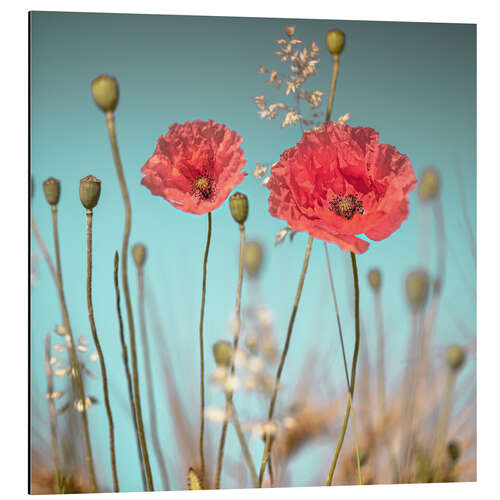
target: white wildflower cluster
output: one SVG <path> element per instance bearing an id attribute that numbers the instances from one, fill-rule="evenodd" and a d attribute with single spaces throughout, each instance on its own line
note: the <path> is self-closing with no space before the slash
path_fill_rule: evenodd
<path id="1" fill-rule="evenodd" d="M 307 79 L 316 73 L 319 60 L 319 47 L 314 40 L 309 47 L 305 46 L 304 41 L 294 38 L 295 32 L 295 24 L 291 26 L 285 26 L 285 32 L 288 38 L 276 40 L 280 49 L 273 53 L 280 58 L 280 62 L 288 64 L 289 70 L 286 75 L 273 68 L 269 69 L 265 66 L 259 66 L 258 74 L 264 74 L 268 76 L 266 83 L 273 85 L 275 89 L 279 90 L 283 87 L 286 96 L 292 95 L 294 99 L 293 105 L 288 105 L 283 102 L 268 103 L 264 94 L 257 96 L 253 98 L 258 108 L 258 112 L 261 117 L 271 120 L 275 119 L 280 113 L 285 115 L 281 123 L 282 128 L 298 124 L 302 127 L 312 125 L 315 121 L 305 118 L 301 110 L 301 100 L 307 102 L 311 110 L 318 109 L 322 105 L 323 92 L 316 90 L 311 92 L 301 88 Z M 323 113 L 315 112 L 312 117 L 318 118 Z"/>

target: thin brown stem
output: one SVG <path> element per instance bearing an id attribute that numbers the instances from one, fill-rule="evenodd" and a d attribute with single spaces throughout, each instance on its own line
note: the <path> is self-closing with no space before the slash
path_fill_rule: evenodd
<path id="1" fill-rule="evenodd" d="M 87 287 L 86 285 L 88 313 L 92 335 L 98 356 L 101 370 L 105 406 L 108 419 L 109 429 L 109 442 L 114 491 L 119 493 L 119 485 L 116 464 L 115 444 L 114 433 L 114 425 L 109 397 L 109 392 L 106 368 L 103 354 L 97 332 L 94 315 L 92 297 L 92 227 L 93 211 L 89 209 L 86 214 L 87 216 Z"/>
<path id="2" fill-rule="evenodd" d="M 336 82 L 338 74 L 339 66 L 339 55 L 334 53 L 333 58 L 333 66 L 329 96 L 329 100 L 328 105 L 326 117 L 325 121 L 327 122 L 330 121 L 331 114 L 333 105 L 333 101 L 335 92 Z"/>
<path id="3" fill-rule="evenodd" d="M 284 349 L 282 353 L 275 379 L 267 420 L 271 421 L 273 415 L 281 376 L 289 346 L 294 323 L 301 295 L 307 269 L 313 241 L 313 237 L 309 236 L 304 260 L 297 290 L 287 332 Z M 269 431 L 266 436 L 265 446 L 259 474 L 259 487 L 262 487 L 263 478 L 267 461 L 268 461 L 271 450 L 271 437 Z"/>
<path id="4" fill-rule="evenodd" d="M 98 492 L 96 477 L 94 467 L 88 423 L 86 407 L 86 400 L 79 362 L 77 356 L 66 303 L 64 293 L 63 287 L 61 263 L 58 232 L 57 215 L 57 206 L 51 205 L 54 239 L 54 243 L 56 258 L 56 270 L 58 295 L 63 317 L 63 324 L 65 329 L 66 339 L 69 349 L 72 379 L 76 381 L 76 389 L 78 393 L 79 403 L 79 410 L 81 411 L 84 435 L 85 447 L 86 453 L 85 457 L 89 472 L 90 479 L 93 491 Z"/>
<path id="5" fill-rule="evenodd" d="M 57 277 L 56 270 L 46 246 L 40 233 L 37 225 L 32 214 L 31 216 L 31 227 L 41 251 L 46 261 L 49 268 L 50 273 L 57 288 Z"/>
<path id="6" fill-rule="evenodd" d="M 205 401 L 204 370 L 204 353 L 203 332 L 203 328 L 206 293 L 206 284 L 207 264 L 211 238 L 212 228 L 212 219 L 210 211 L 208 214 L 208 227 L 207 238 L 204 256 L 203 267 L 202 290 L 202 294 L 200 318 L 199 332 L 200 354 L 200 427 L 199 448 L 201 464 L 201 481 L 203 488 L 205 485 L 205 469 L 204 446 L 204 423 Z"/>
<path id="7" fill-rule="evenodd" d="M 136 436 L 137 448 L 140 466 L 143 488 L 144 492 L 147 488 L 144 464 L 141 447 L 137 424 L 137 420 L 133 392 L 133 387 L 128 358 L 128 351 L 125 339 L 123 321 L 121 312 L 118 274 L 119 256 L 116 250 L 114 258 L 114 283 L 116 298 L 116 306 L 119 325 L 119 332 L 122 349 L 122 356 L 127 382 L 128 393 L 132 419 Z"/>
<path id="8" fill-rule="evenodd" d="M 45 341 L 45 368 L 47 380 L 47 401 L 49 414 L 50 424 L 51 444 L 56 485 L 56 493 L 61 493 L 62 489 L 62 479 L 60 467 L 60 459 L 57 436 L 57 413 L 54 402 L 53 395 L 54 391 L 53 378 L 53 374 L 50 362 L 51 357 L 50 348 L 50 337 L 47 333 Z"/>
<path id="9" fill-rule="evenodd" d="M 237 352 L 241 325 L 241 296 L 243 277 L 243 269 L 245 242 L 245 233 L 244 224 L 239 224 L 240 234 L 240 247 L 238 273 L 238 280 L 236 296 L 235 317 L 235 327 L 233 341 L 233 356 L 231 363 L 230 374 L 234 376 L 235 368 L 234 358 Z M 224 450 L 228 424 L 228 419 L 225 419 L 222 428 L 218 454 L 216 470 L 215 490 L 220 488 L 220 482 Z M 225 413 L 228 414 L 232 405 L 232 392 L 230 392 L 227 397 Z M 242 441 L 240 438 L 240 444 Z"/>
<path id="10" fill-rule="evenodd" d="M 138 431 L 145 468 L 146 477 L 149 491 L 153 491 L 154 487 L 146 441 L 145 436 L 140 397 L 140 393 L 135 334 L 135 330 L 129 288 L 127 271 L 128 251 L 131 223 L 131 210 L 130 201 L 118 148 L 115 130 L 114 112 L 106 112 L 106 122 L 113 155 L 125 208 L 125 224 L 122 248 L 122 259 L 121 263 L 122 277 L 122 282 L 125 299 L 130 335 L 130 342 L 134 395 Z"/>
<path id="11" fill-rule="evenodd" d="M 156 411 L 151 364 L 151 360 L 146 325 L 144 306 L 144 270 L 143 265 L 137 265 L 139 305 L 139 314 L 141 330 L 141 338 L 143 346 L 143 354 L 144 368 L 146 377 L 147 393 L 149 405 L 149 412 L 151 431 L 151 436 L 154 450 L 158 463 L 160 469 L 160 473 L 165 491 L 170 489 L 165 459 L 162 452 L 159 436 Z"/>
<path id="12" fill-rule="evenodd" d="M 354 308 L 355 318 L 355 343 L 351 371 L 349 393 L 349 397 L 347 405 L 340 437 L 337 445 L 330 469 L 326 485 L 331 486 L 333 479 L 333 477 L 344 439 L 346 431 L 354 395 L 357 362 L 359 350 L 360 336 L 359 300 L 359 282 L 357 266 L 355 254 L 351 251 L 351 259 L 353 274 L 355 298 L 355 304 Z"/>

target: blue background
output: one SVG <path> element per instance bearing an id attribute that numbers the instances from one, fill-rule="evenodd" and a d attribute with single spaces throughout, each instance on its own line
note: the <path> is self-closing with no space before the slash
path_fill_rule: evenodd
<path id="1" fill-rule="evenodd" d="M 275 233 L 286 225 L 267 212 L 267 192 L 251 174 L 256 162 L 272 163 L 301 137 L 299 127 L 280 129 L 278 121 L 261 120 L 251 97 L 263 93 L 283 101 L 283 94 L 273 93 L 257 70 L 261 64 L 288 72 L 272 52 L 279 49 L 274 41 L 285 36 L 283 28 L 295 20 L 172 16 L 89 14 L 36 12 L 31 15 L 31 171 L 36 185 L 32 211 L 49 249 L 53 253 L 50 212 L 42 193 L 42 182 L 51 175 L 61 180 L 62 191 L 59 209 L 64 286 L 74 333 L 91 340 L 85 297 L 86 248 L 84 211 L 78 196 L 79 179 L 91 173 L 102 179 L 102 197 L 94 213 L 94 298 L 95 318 L 110 376 L 116 427 L 118 463 L 122 491 L 141 489 L 120 352 L 113 283 L 113 255 L 121 247 L 124 219 L 123 205 L 102 113 L 90 96 L 90 81 L 103 72 L 117 77 L 120 87 L 120 102 L 116 112 L 117 135 L 133 210 L 131 244 L 140 241 L 147 245 L 146 277 L 150 293 L 154 293 L 171 357 L 172 366 L 197 437 L 199 376 L 197 343 L 202 263 L 207 223 L 206 217 L 182 213 L 140 185 L 140 168 L 153 152 L 157 139 L 174 122 L 214 119 L 241 134 L 249 174 L 237 189 L 249 195 L 250 215 L 246 225 L 248 239 L 260 239 L 265 249 L 265 266 L 261 282 L 262 301 L 274 311 L 280 347 L 283 342 L 308 236 L 299 233 L 292 242 L 273 247 Z M 418 178 L 424 167 L 432 163 L 441 171 L 447 252 L 447 273 L 433 350 L 437 357 L 449 342 L 468 344 L 475 339 L 475 263 L 464 213 L 470 219 L 475 239 L 476 215 L 476 31 L 475 25 L 307 20 L 297 20 L 296 36 L 309 46 L 313 39 L 321 46 L 319 72 L 308 80 L 306 88 L 325 91 L 325 105 L 331 72 L 330 57 L 324 45 L 324 33 L 333 27 L 344 30 L 348 41 L 342 54 L 333 117 L 351 113 L 349 124 L 374 127 L 382 140 L 408 155 Z M 382 268 L 384 314 L 389 337 L 387 369 L 394 379 L 403 370 L 410 320 L 402 286 L 408 270 L 427 263 L 435 273 L 435 241 L 431 215 L 430 259 L 422 262 L 423 212 L 413 191 L 409 218 L 389 239 L 374 243 L 358 260 L 361 281 L 361 310 L 365 327 L 363 339 L 370 352 L 375 344 L 373 298 L 365 277 L 373 265 Z M 343 388 L 343 372 L 322 244 L 315 242 L 284 375 L 285 385 L 279 397 L 279 409 L 289 405 L 295 378 L 300 377 L 309 351 L 327 355 L 333 386 Z M 214 369 L 210 348 L 215 340 L 231 338 L 227 323 L 234 308 L 239 234 L 226 203 L 213 213 L 213 237 L 209 260 L 205 329 L 207 375 Z M 43 336 L 61 322 L 56 292 L 35 240 L 31 238 L 37 278 L 31 290 L 31 367 L 32 401 L 38 417 L 31 422 L 38 432 L 48 436 L 44 395 Z M 348 255 L 329 245 L 349 356 L 353 344 L 352 287 Z M 107 424 L 102 403 L 90 410 L 90 424 L 101 485 L 111 486 L 107 445 Z M 175 440 L 162 378 L 155 387 L 163 442 L 172 476 L 178 475 Z M 307 485 L 326 474 L 311 457 L 312 450 L 293 461 L 294 485 Z M 222 406 L 222 394 L 208 386 L 207 405 Z M 129 272 L 133 304 L 137 305 L 135 268 L 130 259 Z M 101 381 L 88 381 L 87 391 L 102 401 Z M 228 455 L 239 458 L 239 448 L 231 430 Z M 250 441 L 256 463 L 260 458 L 262 444 L 253 436 Z M 219 435 L 218 425 L 207 426 L 214 443 Z M 175 488 L 183 487 L 184 477 L 172 478 Z M 226 486 L 234 486 L 229 475 L 222 480 Z M 156 467 L 153 463 L 156 484 L 161 486 Z M 149 333 L 155 335 L 152 324 L 148 319 Z M 156 358 L 154 373 L 161 373 Z"/>

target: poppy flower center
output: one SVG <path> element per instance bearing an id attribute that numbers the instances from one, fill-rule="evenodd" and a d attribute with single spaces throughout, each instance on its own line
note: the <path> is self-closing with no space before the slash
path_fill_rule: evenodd
<path id="1" fill-rule="evenodd" d="M 214 180 L 207 176 L 199 175 L 193 183 L 192 192 L 194 196 L 197 196 L 205 200 L 211 198 L 213 194 L 215 185 Z"/>
<path id="2" fill-rule="evenodd" d="M 358 200 L 357 194 L 349 194 L 343 197 L 340 191 L 339 194 L 335 195 L 330 203 L 329 209 L 335 213 L 347 219 L 351 219 L 355 213 L 363 214 L 364 212 L 363 204 L 362 200 Z"/>

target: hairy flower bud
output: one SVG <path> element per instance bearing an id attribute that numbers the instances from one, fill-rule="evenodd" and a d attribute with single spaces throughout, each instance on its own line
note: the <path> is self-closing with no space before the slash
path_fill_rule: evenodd
<path id="1" fill-rule="evenodd" d="M 332 55 L 339 55 L 342 51 L 344 47 L 345 41 L 345 35 L 342 31 L 337 29 L 333 29 L 328 31 L 326 35 L 326 41 L 327 47 L 329 51 Z"/>
<path id="2" fill-rule="evenodd" d="M 103 112 L 113 112 L 117 106 L 119 98 L 119 90 L 117 80 L 113 77 L 106 75 L 101 75 L 92 81 L 91 88 L 92 95 L 95 102 Z"/>
<path id="3" fill-rule="evenodd" d="M 230 343 L 226 341 L 217 341 L 213 346 L 213 352 L 214 356 L 217 366 L 225 368 L 229 367 L 231 361 L 233 349 Z"/>
<path id="4" fill-rule="evenodd" d="M 434 199 L 438 196 L 440 188 L 440 177 L 438 171 L 433 167 L 427 167 L 424 171 L 421 177 L 418 187 L 418 192 L 419 198 L 423 201 L 429 201 Z"/>
<path id="5" fill-rule="evenodd" d="M 408 301 L 414 313 L 425 307 L 428 298 L 430 285 L 430 281 L 428 273 L 423 270 L 416 270 L 408 274 L 406 278 L 406 292 Z"/>
<path id="6" fill-rule="evenodd" d="M 230 197 L 229 202 L 230 210 L 234 220 L 239 224 L 244 224 L 248 216 L 248 199 L 246 195 L 239 192 L 237 192 Z"/>
<path id="7" fill-rule="evenodd" d="M 101 191 L 101 181 L 93 175 L 88 175 L 80 180 L 79 192 L 80 198 L 83 205 L 87 210 L 92 210 L 98 203 Z"/>
<path id="8" fill-rule="evenodd" d="M 132 248 L 132 254 L 135 264 L 139 267 L 143 266 L 145 260 L 147 255 L 146 248 L 143 244 L 139 243 L 136 243 Z"/>
<path id="9" fill-rule="evenodd" d="M 262 265 L 263 257 L 263 251 L 262 247 L 260 243 L 256 241 L 249 241 L 245 246 L 244 265 L 246 270 L 250 277 L 255 278 L 257 277 L 260 271 Z"/>
<path id="10" fill-rule="evenodd" d="M 378 292 L 380 290 L 381 286 L 382 279 L 381 276 L 381 272 L 378 268 L 374 268 L 369 271 L 368 276 L 368 280 L 374 292 Z"/>
<path id="11" fill-rule="evenodd" d="M 445 358 L 447 362 L 450 369 L 455 372 L 459 370 L 463 366 L 465 359 L 465 351 L 462 346 L 456 345 L 450 345 L 446 350 L 445 354 Z"/>
<path id="12" fill-rule="evenodd" d="M 50 205 L 55 206 L 58 204 L 60 196 L 60 181 L 50 176 L 43 184 L 43 188 L 45 196 L 47 201 Z"/>

